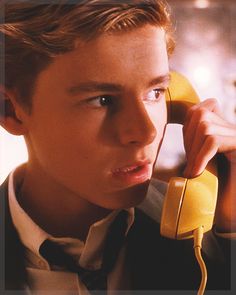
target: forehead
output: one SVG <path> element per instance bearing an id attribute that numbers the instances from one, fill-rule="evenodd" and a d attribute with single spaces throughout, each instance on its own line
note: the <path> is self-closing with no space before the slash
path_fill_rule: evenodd
<path id="1" fill-rule="evenodd" d="M 116 82 L 121 84 L 126 83 L 132 79 L 141 80 L 146 77 L 152 78 L 164 74 L 168 71 L 168 59 L 166 45 L 165 32 L 161 28 L 154 26 L 147 25 L 141 28 L 135 29 L 129 32 L 102 34 L 95 39 L 88 42 L 78 42 L 76 47 L 73 51 L 57 56 L 49 67 L 43 73 L 44 79 L 50 81 L 52 78 L 60 80 L 62 84 L 75 83 L 79 80 L 102 80 L 102 82 Z"/>
<path id="2" fill-rule="evenodd" d="M 157 26 L 145 25 L 145 26 L 127 31 L 123 31 L 103 33 L 96 38 L 88 42 L 77 42 L 77 46 L 71 55 L 71 57 L 74 51 L 74 58 L 76 58 L 76 52 L 82 54 L 81 56 L 87 57 L 89 54 L 91 59 L 95 58 L 96 60 L 100 55 L 104 57 L 103 62 L 105 63 L 108 58 L 119 58 L 120 61 L 125 58 L 131 58 L 132 60 L 145 57 L 151 51 L 156 52 L 157 50 L 161 53 L 166 53 L 166 38 L 165 31 L 161 28 Z"/>

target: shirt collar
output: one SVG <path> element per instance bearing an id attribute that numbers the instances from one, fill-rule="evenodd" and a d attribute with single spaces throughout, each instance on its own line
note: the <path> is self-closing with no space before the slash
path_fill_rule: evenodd
<path id="1" fill-rule="evenodd" d="M 100 267 L 102 254 L 102 246 L 110 224 L 111 224 L 119 212 L 121 210 L 115 210 L 103 219 L 91 225 L 87 238 L 85 243 L 78 239 L 66 237 L 62 238 L 53 237 L 34 222 L 26 212 L 22 208 L 17 200 L 16 195 L 24 176 L 24 164 L 11 172 L 9 178 L 8 190 L 9 194 L 9 204 L 11 216 L 15 227 L 24 246 L 38 256 L 40 256 L 39 251 L 40 246 L 46 239 L 50 239 L 63 245 L 64 245 L 66 251 L 75 256 L 78 260 L 81 266 L 95 269 Z M 127 234 L 134 221 L 134 208 L 127 209 L 128 214 L 126 235 Z"/>
<path id="2" fill-rule="evenodd" d="M 45 239 L 49 238 L 49 234 L 48 234 L 35 223 L 19 204 L 16 197 L 16 193 L 19 188 L 23 178 L 24 168 L 24 164 L 13 171 L 11 173 L 9 176 L 8 190 L 9 194 L 9 204 L 10 212 L 12 219 L 14 225 L 17 231 L 21 241 L 23 245 L 36 254 L 38 254 L 39 247 Z"/>

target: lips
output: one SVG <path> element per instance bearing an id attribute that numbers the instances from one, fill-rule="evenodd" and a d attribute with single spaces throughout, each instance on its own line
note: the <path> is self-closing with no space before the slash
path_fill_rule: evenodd
<path id="1" fill-rule="evenodd" d="M 143 165 L 131 165 L 133 166 L 122 167 L 124 168 L 119 168 L 113 171 L 114 174 L 127 173 L 135 172 L 136 171 L 140 169 Z"/>
<path id="2" fill-rule="evenodd" d="M 152 168 L 152 164 L 148 161 L 144 161 L 140 162 L 137 162 L 137 163 L 121 167 L 113 170 L 112 173 L 113 178 L 120 182 L 124 183 L 126 185 L 132 185 L 144 182 L 151 178 Z"/>

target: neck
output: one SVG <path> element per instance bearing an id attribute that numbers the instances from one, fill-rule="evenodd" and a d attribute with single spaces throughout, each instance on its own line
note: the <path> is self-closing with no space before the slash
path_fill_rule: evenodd
<path id="1" fill-rule="evenodd" d="M 17 195 L 17 199 L 21 206 L 37 225 L 50 234 L 56 237 L 69 237 L 78 238 L 81 240 L 85 241 L 90 227 L 95 222 L 107 216 L 112 211 L 98 206 L 89 202 L 83 198 L 57 183 L 53 180 L 46 177 L 44 172 L 32 173 L 31 168 L 27 167 L 25 171 L 24 179 L 20 189 Z"/>

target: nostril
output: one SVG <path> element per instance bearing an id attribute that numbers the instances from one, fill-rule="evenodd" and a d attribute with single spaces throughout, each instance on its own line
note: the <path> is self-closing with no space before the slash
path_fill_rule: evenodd
<path id="1" fill-rule="evenodd" d="M 138 104 L 127 107 L 117 119 L 116 123 L 116 127 L 117 133 L 119 137 L 120 142 L 124 145 L 128 144 L 131 145 L 141 145 L 143 146 L 148 145 L 153 142 L 156 137 L 157 132 L 156 131 L 156 127 L 152 119 L 152 117 L 148 112 L 143 102 L 138 101 Z"/>

